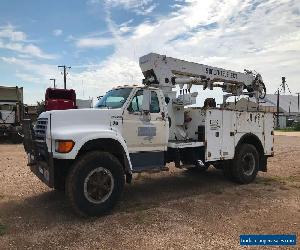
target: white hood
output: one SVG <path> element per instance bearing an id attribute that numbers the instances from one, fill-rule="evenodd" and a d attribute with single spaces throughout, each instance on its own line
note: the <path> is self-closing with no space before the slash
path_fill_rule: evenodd
<path id="1" fill-rule="evenodd" d="M 73 110 L 57 110 L 45 112 L 41 114 L 39 118 L 48 118 L 48 132 L 50 132 L 50 123 L 51 125 L 51 130 L 52 136 L 64 137 L 76 132 L 104 130 L 111 129 L 111 121 L 114 117 L 122 115 L 122 109 L 75 109 Z M 50 115 L 51 117 L 51 122 L 50 121 Z"/>

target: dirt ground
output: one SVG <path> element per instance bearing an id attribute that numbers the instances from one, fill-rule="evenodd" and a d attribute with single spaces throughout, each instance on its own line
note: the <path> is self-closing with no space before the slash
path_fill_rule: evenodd
<path id="1" fill-rule="evenodd" d="M 104 217 L 87 219 L 79 218 L 72 213 L 63 193 L 51 190 L 43 184 L 31 173 L 26 165 L 26 158 L 22 145 L 0 145 L 0 249 L 144 249 L 245 249 L 239 246 L 239 234 L 282 234 L 297 233 L 299 243 L 300 219 L 300 137 L 276 136 L 275 141 L 275 157 L 269 159 L 268 168 L 268 173 L 260 173 L 255 182 L 248 185 L 237 185 L 228 181 L 223 177 L 222 172 L 212 168 L 206 173 L 194 173 L 184 170 L 171 170 L 167 172 L 156 174 L 144 174 L 135 176 L 132 184 L 126 186 L 122 200 L 114 211 L 109 215 Z"/>
<path id="2" fill-rule="evenodd" d="M 275 135 L 276 135 L 280 136 L 278 135 L 285 136 L 295 136 L 299 137 L 300 135 L 300 131 L 298 132 L 299 131 L 295 132 L 291 132 L 279 131 L 275 131 Z"/>

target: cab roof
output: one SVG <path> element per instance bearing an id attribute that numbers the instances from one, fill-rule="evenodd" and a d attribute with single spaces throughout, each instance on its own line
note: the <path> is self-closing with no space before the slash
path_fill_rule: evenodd
<path id="1" fill-rule="evenodd" d="M 120 85 L 116 87 L 111 88 L 113 89 L 128 88 L 143 88 L 146 86 L 144 85 L 138 84 L 135 84 L 131 85 Z M 159 89 L 154 87 L 153 87 L 149 87 L 149 89 Z"/>

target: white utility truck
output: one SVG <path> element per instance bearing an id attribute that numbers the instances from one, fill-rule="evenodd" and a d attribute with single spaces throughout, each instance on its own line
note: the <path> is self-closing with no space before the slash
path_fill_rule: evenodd
<path id="1" fill-rule="evenodd" d="M 16 87 L 0 86 L 0 138 L 4 137 L 8 137 L 12 142 L 21 142 L 22 138 L 19 134 L 22 130 L 21 123 L 24 116 L 23 92 L 23 88 Z"/>
<path id="2" fill-rule="evenodd" d="M 273 155 L 273 135 L 274 125 L 272 113 L 239 111 L 216 107 L 214 99 L 206 99 L 204 107 L 190 107 L 196 103 L 197 92 L 191 93 L 191 86 L 202 85 L 204 89 L 219 87 L 225 92 L 224 101 L 230 96 L 248 95 L 257 99 L 264 97 L 266 89 L 260 75 L 247 71 L 241 73 L 185 61 L 157 54 L 151 53 L 140 58 L 140 66 L 145 78 L 142 86 L 125 86 L 114 88 L 106 93 L 99 101 L 93 109 L 50 111 L 41 114 L 35 127 L 31 129 L 29 120 L 24 122 L 24 146 L 27 153 L 31 170 L 51 188 L 64 189 L 72 206 L 78 214 L 91 216 L 100 215 L 110 211 L 119 199 L 125 182 L 130 183 L 133 173 L 148 171 L 161 171 L 168 170 L 167 163 L 174 163 L 177 168 L 197 168 L 204 171 L 210 165 L 222 170 L 231 180 L 243 184 L 252 182 L 259 171 L 267 171 L 267 158 Z M 179 96 L 174 89 L 177 85 L 180 90 Z"/>

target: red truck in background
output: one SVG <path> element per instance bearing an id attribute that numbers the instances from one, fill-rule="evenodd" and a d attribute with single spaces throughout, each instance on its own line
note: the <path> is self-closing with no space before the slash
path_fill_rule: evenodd
<path id="1" fill-rule="evenodd" d="M 47 88 L 46 90 L 45 97 L 45 101 L 41 102 L 38 102 L 37 107 L 37 113 L 36 111 L 37 116 L 43 112 L 47 111 L 56 110 L 78 109 L 79 108 L 91 108 L 93 104 L 91 99 L 85 100 L 81 100 L 83 99 L 76 100 L 76 94 L 75 90 L 71 89 L 63 89 L 51 88 Z"/>
<path id="2" fill-rule="evenodd" d="M 45 95 L 45 111 L 56 110 L 77 109 L 76 102 L 76 95 L 75 90 L 71 89 L 63 89 L 51 88 L 47 88 Z"/>

